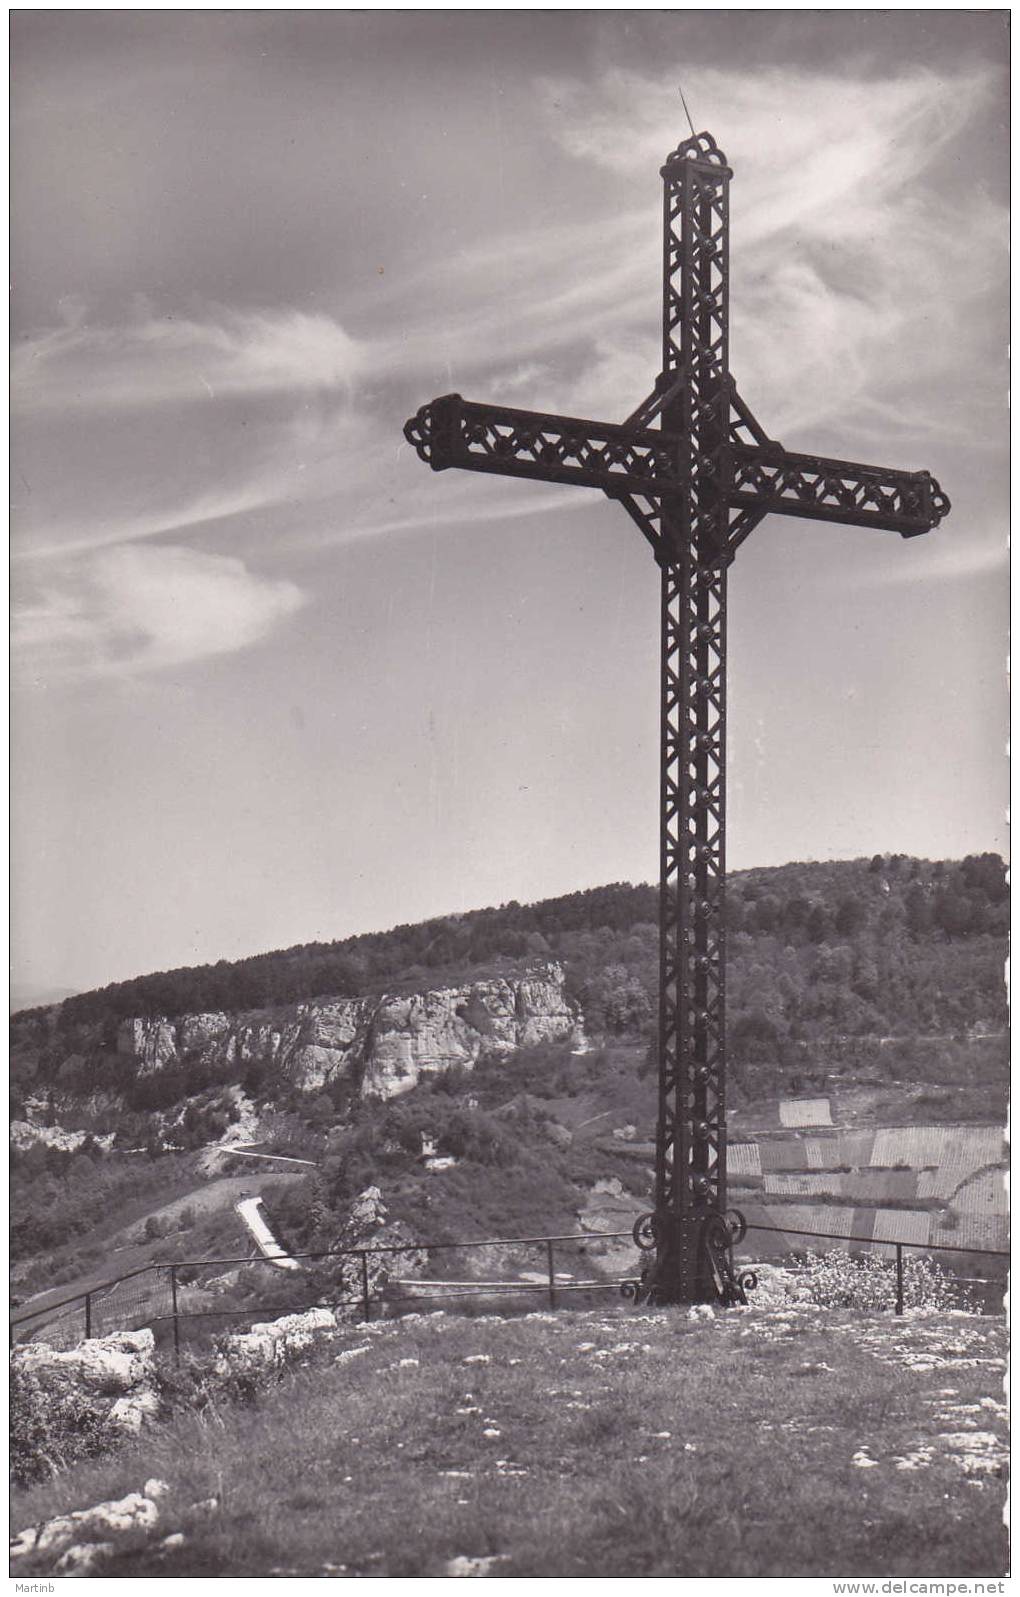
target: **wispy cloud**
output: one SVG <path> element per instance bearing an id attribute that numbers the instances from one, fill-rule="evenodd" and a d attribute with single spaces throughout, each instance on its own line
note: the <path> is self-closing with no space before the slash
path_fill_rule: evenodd
<path id="1" fill-rule="evenodd" d="M 272 500 L 268 483 L 256 475 L 243 484 L 194 496 L 187 496 L 137 514 L 127 509 L 108 509 L 104 514 L 100 507 L 85 507 L 79 515 L 51 520 L 31 537 L 15 546 L 13 555 L 20 560 L 46 559 L 55 556 L 65 558 L 76 553 L 155 537 L 211 525 L 262 508 Z"/>
<path id="2" fill-rule="evenodd" d="M 1007 602 L 1009 578 L 1009 550 L 1005 529 L 968 528 L 961 537 L 958 531 L 951 537 L 924 540 L 925 547 L 913 554 L 909 561 L 889 562 L 864 570 L 853 572 L 842 578 L 842 592 L 888 590 L 894 588 L 908 588 L 915 592 L 926 584 L 965 583 L 969 580 L 993 580 L 1001 585 L 1003 604 Z"/>
<path id="3" fill-rule="evenodd" d="M 175 667 L 248 648 L 265 638 L 302 606 L 305 597 L 291 581 L 266 578 L 250 570 L 242 560 L 181 546 L 138 544 L 113 548 L 79 559 L 15 608 L 13 622 L 15 657 L 28 680 L 75 676 L 121 677 Z"/>
<path id="4" fill-rule="evenodd" d="M 424 497 L 419 467 L 399 438 L 403 415 L 442 386 L 533 408 L 619 420 L 649 391 L 658 366 L 658 223 L 646 180 L 679 136 L 673 73 L 656 81 L 614 71 L 593 79 L 540 84 L 541 111 L 563 150 L 591 169 L 604 197 L 597 217 L 583 205 L 566 218 L 423 257 L 415 272 L 379 290 L 369 311 L 355 297 L 335 314 L 213 308 L 173 317 L 143 303 L 121 325 L 93 325 L 80 305 L 69 304 L 65 324 L 24 340 L 14 351 L 13 389 L 27 427 L 52 430 L 51 459 L 87 411 L 118 470 L 89 473 L 70 497 L 58 480 L 38 484 L 20 519 L 23 548 L 37 555 L 79 553 L 20 620 L 29 648 L 115 670 L 118 649 L 140 669 L 151 669 L 198 645 L 180 629 L 126 646 L 116 595 L 158 569 L 168 550 L 103 562 L 86 555 L 213 525 L 275 509 L 294 529 L 304 507 L 317 506 L 294 535 L 306 548 L 437 524 L 543 514 L 591 503 L 586 496 L 470 482 Z M 717 127 L 734 167 L 732 364 L 742 391 L 768 431 L 790 447 L 869 458 L 938 469 L 941 446 L 989 445 L 988 403 L 964 392 L 1005 262 L 1003 212 L 979 187 L 955 177 L 944 151 L 981 105 L 987 78 L 969 68 L 948 79 L 925 73 L 823 77 L 786 68 L 748 73 L 709 70 L 684 76 L 700 124 Z M 217 570 L 243 617 L 255 618 L 261 582 L 248 571 L 213 567 L 202 574 L 206 593 Z M 147 431 L 144 470 L 118 455 L 118 431 L 127 415 Z M 207 425 L 217 451 L 192 451 L 180 472 L 180 439 Z M 222 632 L 223 647 L 244 646 L 241 624 Z M 243 409 L 259 400 L 258 427 Z M 941 159 L 940 182 L 925 178 Z"/>
<path id="5" fill-rule="evenodd" d="M 598 220 L 553 224 L 497 239 L 427 263 L 387 300 L 390 317 L 401 329 L 398 337 L 380 336 L 373 349 L 373 370 L 392 373 L 448 371 L 457 382 L 485 377 L 498 384 L 502 392 L 524 392 L 523 374 L 535 372 L 540 394 L 528 400 L 541 406 L 557 394 L 557 403 L 569 405 L 585 394 L 584 380 L 595 341 L 629 327 L 636 318 L 654 324 L 656 246 L 648 211 L 630 206 Z M 641 286 L 652 294 L 650 316 Z"/>
<path id="6" fill-rule="evenodd" d="M 204 320 L 154 315 L 146 308 L 134 319 L 120 326 L 90 325 L 77 305 L 68 324 L 23 340 L 14 350 L 12 365 L 12 395 L 15 408 L 119 407 L 214 400 L 217 396 L 268 394 L 300 390 L 328 390 L 346 387 L 364 366 L 364 351 L 357 341 L 330 317 L 283 309 L 271 312 L 225 311 Z"/>
<path id="7" fill-rule="evenodd" d="M 768 407 L 767 427 L 774 432 L 803 434 L 839 416 L 841 430 L 878 444 L 889 432 L 880 410 L 897 409 L 903 430 L 912 414 L 914 431 L 928 439 L 987 438 L 987 418 L 945 412 L 945 405 L 965 377 L 972 357 L 966 342 L 983 335 L 988 293 L 1006 266 L 1001 219 L 989 201 L 973 196 L 963 228 L 955 208 L 930 195 L 922 207 L 904 197 L 894 216 L 881 207 L 872 212 L 867 191 L 858 202 L 858 232 L 838 246 L 819 237 L 791 241 L 785 235 L 763 241 L 734 276 L 734 370 L 749 401 L 760 395 Z M 954 334 L 947 337 L 940 318 L 951 305 Z"/>
<path id="8" fill-rule="evenodd" d="M 733 167 L 733 366 L 749 401 L 762 400 L 764 424 L 777 436 L 822 425 L 835 414 L 860 437 L 885 436 L 875 424 L 875 406 L 889 399 L 906 373 L 913 385 L 946 377 L 964 364 L 961 340 L 1006 269 L 1006 217 L 978 185 L 953 181 L 917 188 L 988 96 L 989 73 L 968 67 L 950 78 L 917 70 L 877 80 L 873 73 L 820 75 L 792 68 L 739 73 L 708 69 L 651 80 L 616 70 L 595 81 L 560 80 L 543 85 L 548 126 L 569 153 L 629 181 L 677 142 L 676 76 L 683 75 L 700 124 L 717 130 Z M 953 336 L 941 336 L 934 317 L 952 311 Z M 926 437 L 941 428 L 938 414 L 924 418 Z M 958 438 L 959 415 L 942 427 Z M 983 417 L 970 423 L 975 438 L 983 435 Z M 613 267 L 610 243 L 602 270 Z"/>
<path id="9" fill-rule="evenodd" d="M 718 129 L 733 165 L 732 361 L 739 382 L 771 433 L 803 448 L 837 416 L 849 450 L 880 446 L 889 433 L 882 414 L 901 413 L 900 431 L 909 432 L 901 387 L 926 385 L 932 401 L 915 427 L 928 440 L 987 439 L 987 416 L 950 404 L 969 365 L 965 341 L 987 337 L 987 300 L 1006 279 L 1005 211 L 979 187 L 956 176 L 945 152 L 989 97 L 988 73 L 964 68 L 950 78 L 916 70 L 876 80 L 873 71 L 824 76 L 791 68 L 746 73 L 705 70 L 689 80 L 701 123 Z M 648 391 L 658 366 L 655 213 L 650 205 L 635 208 L 635 192 L 678 139 L 678 107 L 670 72 L 653 80 L 614 70 L 596 79 L 551 81 L 539 87 L 544 114 L 553 136 L 581 163 L 603 169 L 604 200 L 599 219 L 563 220 L 430 261 L 389 300 L 390 314 L 403 325 L 399 341 L 377 340 L 375 370 L 447 374 L 449 385 L 540 408 L 620 418 Z M 404 319 L 411 303 L 429 307 L 430 316 Z M 952 337 L 936 320 L 952 315 Z"/>
<path id="10" fill-rule="evenodd" d="M 678 63 L 672 72 L 667 65 L 653 80 L 631 71 L 611 70 L 594 79 L 548 79 L 541 88 L 547 124 L 568 151 L 625 175 L 659 162 L 684 133 L 675 85 L 682 74 L 698 125 L 717 131 L 729 157 L 760 186 L 761 177 L 772 174 L 776 226 L 800 221 L 811 198 L 826 209 L 869 178 L 880 165 L 887 175 L 882 187 L 903 182 L 937 158 L 940 146 L 964 126 L 989 87 L 988 71 L 970 68 L 949 76 L 921 70 L 876 75 L 874 71 L 825 74 L 793 66 L 734 71 L 711 68 L 691 70 Z"/>
<path id="11" fill-rule="evenodd" d="M 385 468 L 385 440 L 372 418 L 357 414 L 346 400 L 306 406 L 280 401 L 261 428 L 248 428 L 244 413 L 237 414 L 225 402 L 216 410 L 215 425 L 220 446 L 215 455 L 186 458 L 182 470 L 179 437 L 172 428 L 154 466 L 146 461 L 135 479 L 132 461 L 117 453 L 115 437 L 109 444 L 117 469 L 92 475 L 88 487 L 54 505 L 53 484 L 44 479 L 31 494 L 22 489 L 13 509 L 13 552 L 19 570 L 38 561 L 62 559 L 111 546 L 173 536 L 196 529 L 221 531 L 231 520 L 237 524 L 268 511 L 295 511 L 330 498 L 353 498 Z M 145 435 L 163 441 L 158 415 Z M 388 452 L 390 457 L 402 441 L 394 426 Z"/>
<path id="12" fill-rule="evenodd" d="M 362 512 L 346 521 L 346 536 L 365 538 L 429 527 L 478 526 L 494 521 L 504 522 L 539 515 L 551 516 L 567 512 L 590 512 L 593 504 L 601 504 L 601 497 L 596 489 L 579 493 L 574 487 L 554 486 L 546 488 L 535 482 L 515 481 L 511 484 L 487 477 L 481 482 L 460 480 L 450 485 L 420 508 L 414 508 L 410 496 L 404 501 L 405 513 L 388 517 L 374 504 L 367 504 Z"/>

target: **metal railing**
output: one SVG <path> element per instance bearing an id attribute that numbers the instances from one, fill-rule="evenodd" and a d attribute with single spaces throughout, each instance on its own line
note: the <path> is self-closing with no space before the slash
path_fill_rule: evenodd
<path id="1" fill-rule="evenodd" d="M 582 1281 L 566 1278 L 556 1269 L 557 1244 L 594 1244 L 632 1239 L 630 1230 L 515 1238 L 494 1238 L 423 1243 L 379 1244 L 358 1248 L 291 1252 L 287 1256 L 297 1261 L 353 1261 L 357 1291 L 331 1299 L 330 1307 L 357 1306 L 366 1320 L 371 1320 L 374 1307 L 421 1300 L 421 1288 L 430 1289 L 429 1296 L 459 1297 L 536 1292 L 547 1296 L 551 1306 L 556 1308 L 560 1294 L 570 1291 L 619 1291 L 621 1279 L 594 1278 Z M 181 1320 L 207 1318 L 242 1318 L 264 1311 L 251 1302 L 232 1309 L 184 1308 L 181 1302 L 181 1272 L 220 1267 L 275 1269 L 272 1259 L 246 1255 L 183 1260 L 149 1265 L 13 1316 L 10 1321 L 10 1345 L 45 1330 L 72 1345 L 114 1328 L 97 1329 L 112 1295 L 126 1284 L 150 1277 L 152 1285 L 133 1294 L 137 1300 L 118 1330 L 166 1321 L 172 1322 L 174 1347 L 179 1352 Z M 369 1261 L 376 1257 L 431 1254 L 444 1251 L 541 1247 L 545 1257 L 544 1279 L 540 1281 L 459 1282 L 427 1281 L 400 1281 L 393 1284 L 417 1288 L 402 1295 L 372 1287 Z M 324 1305 L 321 1297 L 314 1303 L 266 1306 L 265 1312 L 282 1313 Z M 158 1284 L 161 1275 L 167 1279 L 162 1293 Z M 168 1312 L 151 1312 L 164 1306 Z"/>
<path id="2" fill-rule="evenodd" d="M 114 1329 L 132 1329 L 125 1321 L 152 1317 L 159 1275 L 167 1266 L 151 1264 L 108 1280 L 98 1282 L 87 1290 L 59 1299 L 51 1298 L 37 1308 L 12 1316 L 10 1320 L 10 1342 L 14 1344 L 19 1329 L 37 1321 L 58 1340 L 72 1345 Z M 117 1323 L 108 1327 L 104 1324 L 111 1299 L 115 1301 Z M 131 1290 L 131 1283 L 138 1283 L 136 1290 Z"/>
<path id="3" fill-rule="evenodd" d="M 180 1354 L 182 1320 L 244 1318 L 266 1312 L 278 1314 L 325 1306 L 358 1308 L 364 1320 L 372 1319 L 374 1308 L 422 1301 L 541 1294 L 554 1310 L 567 1293 L 617 1291 L 637 1277 L 576 1279 L 557 1269 L 557 1247 L 598 1244 L 632 1239 L 631 1230 L 516 1238 L 496 1238 L 429 1243 L 380 1244 L 348 1249 L 294 1252 L 287 1256 L 299 1261 L 353 1262 L 354 1291 L 338 1297 L 322 1293 L 314 1303 L 258 1305 L 249 1303 L 230 1309 L 182 1307 L 182 1273 L 221 1266 L 274 1269 L 273 1260 L 249 1255 L 151 1264 L 10 1318 L 10 1345 L 46 1331 L 46 1340 L 72 1345 L 112 1331 L 170 1322 L 175 1355 Z M 375 1257 L 430 1254 L 481 1249 L 534 1247 L 544 1249 L 544 1269 L 539 1280 L 466 1281 L 389 1278 L 381 1287 L 372 1285 L 370 1262 Z M 905 1306 L 904 1252 L 959 1254 L 1009 1260 L 1008 1251 L 897 1240 L 749 1222 L 746 1231 L 771 1234 L 895 1249 L 895 1313 L 902 1316 Z M 995 1277 L 956 1277 L 960 1284 L 997 1285 Z M 389 1286 L 412 1289 L 394 1294 Z"/>

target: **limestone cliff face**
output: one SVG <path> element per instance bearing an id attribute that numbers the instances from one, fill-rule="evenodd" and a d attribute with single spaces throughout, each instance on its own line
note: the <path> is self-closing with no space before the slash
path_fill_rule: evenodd
<path id="1" fill-rule="evenodd" d="M 520 978 L 498 978 L 404 996 L 322 999 L 250 1018 L 219 1013 L 188 1015 L 173 1022 L 161 1017 L 124 1020 L 117 1033 L 117 1051 L 135 1060 L 140 1074 L 149 1074 L 182 1061 L 195 1059 L 240 1070 L 253 1061 L 275 1067 L 304 1091 L 317 1092 L 341 1078 L 362 1096 L 388 1099 L 412 1088 L 419 1080 L 457 1065 L 470 1069 L 481 1058 L 546 1041 L 583 1038 L 581 1017 L 563 993 L 564 973 L 559 964 L 548 964 Z"/>
<path id="2" fill-rule="evenodd" d="M 118 1027 L 116 1047 L 119 1054 L 127 1055 L 136 1061 L 140 1075 L 148 1074 L 175 1059 L 177 1054 L 177 1029 L 167 1021 L 159 1019 L 128 1019 Z"/>
<path id="3" fill-rule="evenodd" d="M 470 1069 L 479 1058 L 540 1042 L 571 1037 L 577 1019 L 564 997 L 562 968 L 550 965 L 540 976 L 519 980 L 498 979 L 401 998 L 383 999 L 372 1018 L 362 1087 L 367 1096 L 392 1097 L 413 1086 L 424 1075 L 435 1074 L 457 1064 Z"/>

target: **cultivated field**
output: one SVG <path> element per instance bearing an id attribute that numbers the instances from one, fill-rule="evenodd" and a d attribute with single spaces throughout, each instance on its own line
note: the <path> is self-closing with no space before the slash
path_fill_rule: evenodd
<path id="1" fill-rule="evenodd" d="M 475 1320 L 440 1314 L 354 1327 L 248 1406 L 181 1414 L 106 1460 L 76 1467 L 51 1483 L 15 1494 L 13 1529 L 136 1489 L 153 1474 L 169 1483 L 159 1535 L 181 1531 L 183 1540 L 165 1550 L 130 1544 L 103 1567 L 112 1576 L 438 1576 L 455 1573 L 534 1577 L 732 1576 L 993 1577 L 1005 1571 L 1003 1382 L 1005 1333 L 1002 1321 L 959 1313 L 893 1317 L 812 1308 L 754 1309 L 698 1319 L 681 1310 L 647 1312 L 614 1305 L 601 1310 Z M 202 1515 L 190 1506 L 212 1496 L 219 1507 Z"/>
<path id="2" fill-rule="evenodd" d="M 752 1233 L 751 1246 L 764 1253 L 807 1245 L 795 1235 L 798 1228 L 886 1241 L 974 1250 L 1008 1248 L 1008 1212 L 1005 1179 L 1006 1157 L 1002 1128 L 995 1125 L 931 1125 L 911 1127 L 801 1130 L 799 1134 L 760 1134 L 755 1142 L 731 1143 L 728 1156 L 732 1198 L 752 1222 L 789 1229 L 789 1239 Z"/>

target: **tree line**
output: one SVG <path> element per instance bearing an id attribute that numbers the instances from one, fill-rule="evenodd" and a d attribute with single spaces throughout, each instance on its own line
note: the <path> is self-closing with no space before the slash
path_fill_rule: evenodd
<path id="1" fill-rule="evenodd" d="M 615 1034 L 639 1032 L 649 1024 L 656 999 L 658 890 L 651 886 L 618 883 L 528 904 L 515 902 L 325 943 L 317 942 L 231 961 L 153 973 L 64 1000 L 54 1015 L 58 1032 L 69 1033 L 84 1025 L 99 1028 L 109 1043 L 123 1018 L 264 1009 L 322 997 L 372 994 L 394 985 L 438 986 L 555 957 L 567 967 L 569 991 L 583 1003 L 592 1028 Z M 872 1006 L 871 1023 L 940 1022 L 933 989 L 959 965 L 960 944 L 985 948 L 987 969 L 976 973 L 983 1000 L 977 1011 L 961 999 L 960 1013 L 941 1016 L 950 1024 L 981 1019 L 985 1001 L 1001 984 L 997 950 L 1008 925 L 1006 872 L 998 855 L 982 853 L 955 863 L 876 855 L 870 861 L 808 862 L 732 874 L 728 885 L 726 911 L 731 989 L 752 995 L 771 982 L 781 984 L 789 1007 L 808 1023 L 819 1009 L 818 990 L 838 987 L 856 998 L 846 1023 L 859 1026 L 869 1019 L 860 1006 Z M 28 1011 L 14 1021 L 39 1021 L 53 1012 Z M 831 1003 L 823 999 L 817 1018 L 831 1017 Z"/>

